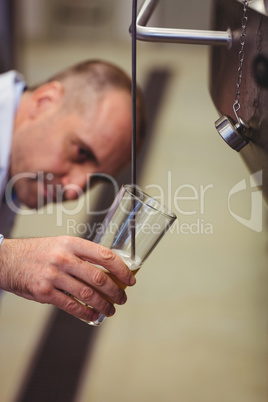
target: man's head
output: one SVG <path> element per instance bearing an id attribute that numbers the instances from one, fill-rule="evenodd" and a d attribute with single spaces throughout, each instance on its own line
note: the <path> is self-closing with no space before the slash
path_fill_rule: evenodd
<path id="1" fill-rule="evenodd" d="M 37 207 L 38 197 L 44 199 L 44 205 L 47 201 L 56 200 L 56 190 L 64 191 L 64 198 L 70 200 L 76 198 L 78 194 L 78 189 L 84 190 L 90 175 L 104 173 L 112 176 L 130 162 L 132 121 L 131 110 L 131 82 L 129 77 L 120 69 L 111 64 L 99 61 L 90 61 L 79 64 L 56 75 L 43 84 L 25 91 L 22 97 L 15 119 L 11 153 L 10 176 L 15 180 L 15 190 L 20 201 L 26 205 L 33 208 Z M 138 89 L 137 104 L 138 119 L 137 126 L 138 148 L 141 143 L 144 132 L 144 118 L 141 95 Z"/>

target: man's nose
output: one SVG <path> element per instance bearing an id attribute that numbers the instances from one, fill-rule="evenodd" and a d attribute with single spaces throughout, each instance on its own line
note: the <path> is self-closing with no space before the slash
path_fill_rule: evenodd
<path id="1" fill-rule="evenodd" d="M 85 174 L 80 172 L 75 173 L 77 174 L 72 174 L 64 176 L 62 179 L 63 190 L 62 190 L 64 194 L 64 199 L 69 200 L 74 200 L 78 198 L 83 192 L 86 188 L 87 178 Z"/>

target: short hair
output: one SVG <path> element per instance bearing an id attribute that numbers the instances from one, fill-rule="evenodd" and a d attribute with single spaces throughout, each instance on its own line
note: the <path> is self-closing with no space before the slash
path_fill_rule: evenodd
<path id="1" fill-rule="evenodd" d="M 59 81 L 63 82 L 69 79 L 77 78 L 83 80 L 83 83 L 89 84 L 89 87 L 96 91 L 102 91 L 111 88 L 118 88 L 124 89 L 127 91 L 131 91 L 131 82 L 130 78 L 123 70 L 111 63 L 105 61 L 97 60 L 89 60 L 77 64 L 64 70 L 64 71 L 58 73 L 51 77 L 48 81 Z"/>
<path id="2" fill-rule="evenodd" d="M 58 81 L 63 83 L 66 92 L 64 101 L 67 108 L 75 106 L 78 110 L 84 110 L 90 100 L 103 95 L 110 90 L 121 90 L 125 91 L 131 95 L 132 85 L 130 77 L 119 67 L 109 62 L 97 59 L 95 60 L 87 60 L 74 65 L 52 76 L 47 80 L 43 84 L 53 81 Z M 137 86 L 137 119 L 139 123 L 138 135 L 140 139 L 144 139 L 146 130 L 144 101 L 141 89 Z M 42 84 L 32 87 L 28 88 L 29 91 L 33 91 Z"/>

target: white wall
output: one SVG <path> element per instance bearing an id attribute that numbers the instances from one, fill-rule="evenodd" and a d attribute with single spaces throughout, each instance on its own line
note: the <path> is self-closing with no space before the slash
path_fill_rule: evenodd
<path id="1" fill-rule="evenodd" d="M 45 0 L 20 0 L 20 2 L 17 2 L 18 10 L 19 15 L 20 13 L 21 19 L 21 27 L 24 38 L 36 39 L 45 38 L 48 33 L 48 2 Z"/>
<path id="2" fill-rule="evenodd" d="M 69 4 L 75 5 L 80 2 L 71 2 L 68 0 L 21 0 L 19 4 L 20 12 L 22 17 L 23 35 L 26 39 L 44 39 L 53 36 L 82 39 L 102 39 L 106 37 L 125 40 L 129 39 L 128 30 L 131 22 L 132 0 L 113 0 L 112 5 L 110 0 L 98 0 L 97 4 L 101 7 L 109 8 L 110 20 L 98 26 L 90 25 L 90 20 L 88 26 L 83 25 L 82 27 L 67 25 L 65 26 L 54 17 L 52 12 L 54 5 Z M 156 10 L 153 16 L 149 22 L 150 25 L 166 27 L 206 29 L 209 25 L 210 6 L 211 0 L 202 0 L 201 2 L 196 0 L 189 0 L 185 1 L 179 0 L 160 0 Z M 81 4 L 86 5 L 90 8 L 92 1 L 80 1 Z M 143 4 L 143 0 L 138 0 L 138 8 Z"/>

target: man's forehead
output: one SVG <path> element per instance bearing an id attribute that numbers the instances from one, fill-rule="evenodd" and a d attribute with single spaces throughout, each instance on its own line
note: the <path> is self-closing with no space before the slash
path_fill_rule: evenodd
<path id="1" fill-rule="evenodd" d="M 129 96 L 126 91 L 125 93 L 119 93 L 115 91 L 115 93 L 109 95 L 114 95 L 114 97 L 107 96 L 101 100 L 103 101 L 93 110 L 91 110 L 80 120 L 81 124 L 77 131 L 79 139 L 88 147 L 92 149 L 99 145 L 103 148 L 103 152 L 107 151 L 108 153 L 110 147 L 118 146 L 118 142 L 122 142 L 123 147 L 131 141 L 131 101 L 129 105 L 126 100 Z"/>

